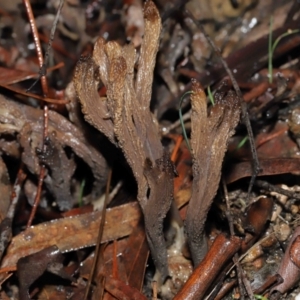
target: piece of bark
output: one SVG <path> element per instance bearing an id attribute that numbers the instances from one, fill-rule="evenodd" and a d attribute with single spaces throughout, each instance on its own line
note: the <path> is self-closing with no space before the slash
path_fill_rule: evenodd
<path id="1" fill-rule="evenodd" d="M 191 120 L 192 127 L 191 138 L 191 146 L 193 161 L 193 176 L 192 195 L 190 200 L 186 218 L 186 230 L 188 238 L 188 242 L 194 264 L 196 267 L 207 253 L 207 245 L 204 230 L 204 226 L 209 208 L 217 191 L 219 184 L 223 159 L 227 148 L 228 140 L 233 134 L 240 117 L 240 106 L 238 98 L 233 92 L 229 91 L 227 95 L 217 95 L 215 104 L 208 113 L 205 93 L 195 79 L 192 83 L 192 88 L 191 103 L 192 107 Z"/>
<path id="2" fill-rule="evenodd" d="M 196 268 L 192 274 L 176 296 L 175 295 L 174 300 L 190 300 L 203 299 L 207 290 L 226 262 L 239 250 L 241 245 L 241 241 L 238 237 L 234 236 L 228 238 L 221 233 L 215 240 L 211 247 L 209 251 L 203 260 Z"/>
<path id="3" fill-rule="evenodd" d="M 100 37 L 95 44 L 92 58 L 82 58 L 77 65 L 74 77 L 74 86 L 78 97 L 82 105 L 82 109 L 86 120 L 105 135 L 114 144 L 122 150 L 137 182 L 138 188 L 138 193 L 137 197 L 144 214 L 147 239 L 155 265 L 160 272 L 163 280 L 168 276 L 167 254 L 163 230 L 163 221 L 173 201 L 173 188 L 174 168 L 169 156 L 161 144 L 159 130 L 157 121 L 150 110 L 150 104 L 152 89 L 153 74 L 159 43 L 159 39 L 161 28 L 161 22 L 158 11 L 152 1 L 147 1 L 144 7 L 145 30 L 137 67 L 136 80 L 134 68 L 136 60 L 136 52 L 132 44 L 122 47 L 115 42 L 106 42 Z M 108 94 L 104 100 L 99 97 L 97 89 L 100 83 L 104 84 Z"/>

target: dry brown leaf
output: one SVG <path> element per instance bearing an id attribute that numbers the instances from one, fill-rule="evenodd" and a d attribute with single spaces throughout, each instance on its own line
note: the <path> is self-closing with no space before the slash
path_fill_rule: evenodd
<path id="1" fill-rule="evenodd" d="M 12 69 L 1 67 L 0 68 L 0 84 L 12 84 L 20 81 L 29 79 L 37 77 L 37 73 L 20 70 Z"/>
<path id="2" fill-rule="evenodd" d="M 51 273 L 58 275 L 62 278 L 67 279 L 71 281 L 77 281 L 69 275 L 64 269 L 63 262 L 64 258 L 62 254 L 55 245 L 46 248 L 33 254 L 20 258 L 17 263 L 17 274 L 19 282 L 19 298 L 25 300 L 30 300 L 31 298 L 29 294 L 29 288 L 46 270 Z"/>
<path id="3" fill-rule="evenodd" d="M 141 290 L 144 279 L 144 275 L 146 267 L 149 251 L 144 230 L 141 226 L 137 226 L 132 233 L 129 238 L 125 249 L 122 255 L 122 261 L 124 264 L 127 271 L 128 285 L 137 289 Z"/>
<path id="4" fill-rule="evenodd" d="M 101 216 L 101 212 L 92 212 L 94 213 L 84 214 L 78 216 L 65 218 L 43 223 L 39 225 L 33 226 L 13 238 L 11 243 L 7 250 L 6 255 L 2 261 L 1 268 L 15 266 L 19 258 L 35 253 L 49 246 L 56 245 L 61 252 L 69 252 L 81 248 L 95 245 L 97 238 L 98 228 L 100 224 Z M 106 221 L 103 234 L 102 243 L 120 238 L 129 235 L 136 226 L 140 219 L 141 215 L 140 209 L 137 203 L 130 203 L 107 210 L 106 215 Z M 116 226 L 116 224 L 122 224 L 122 226 Z"/>
<path id="5" fill-rule="evenodd" d="M 14 69 L 7 68 L 3 67 L 0 67 L 0 85 L 5 86 L 5 85 L 9 85 L 22 81 L 38 77 L 38 73 L 29 71 Z M 62 66 L 59 64 L 54 67 L 50 68 L 47 69 L 47 72 Z"/>
<path id="6" fill-rule="evenodd" d="M 147 299 L 140 291 L 135 288 L 131 286 L 126 284 L 120 280 L 107 276 L 105 280 L 105 288 L 110 294 L 114 296 L 114 299 L 123 300 L 145 300 Z"/>
<path id="7" fill-rule="evenodd" d="M 299 175 L 300 165 L 300 158 L 272 158 L 268 159 L 260 159 L 260 171 L 257 176 L 277 175 L 290 173 L 295 175 Z M 225 178 L 226 183 L 229 184 L 234 182 L 242 178 L 247 177 L 251 177 L 252 173 L 251 168 L 252 161 L 245 161 L 235 164 L 231 165 L 229 170 L 227 170 L 227 175 Z"/>

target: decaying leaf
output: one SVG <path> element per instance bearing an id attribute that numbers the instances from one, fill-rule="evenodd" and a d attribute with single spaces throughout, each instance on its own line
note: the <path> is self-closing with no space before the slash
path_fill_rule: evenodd
<path id="1" fill-rule="evenodd" d="M 48 188 L 56 199 L 60 209 L 65 210 L 72 207 L 74 200 L 71 194 L 71 178 L 75 170 L 75 166 L 72 157 L 69 159 L 65 152 L 65 148 L 69 147 L 78 157 L 82 158 L 91 169 L 95 180 L 94 187 L 92 192 L 94 197 L 99 195 L 106 179 L 107 171 L 107 163 L 103 157 L 96 148 L 79 129 L 61 115 L 53 111 L 49 111 L 49 131 L 48 149 L 51 153 L 42 159 L 50 171 L 46 177 L 45 182 Z M 36 149 L 42 149 L 43 115 L 43 111 L 26 105 L 19 104 L 0 95 L 0 136 L 6 137 L 18 135 L 18 147 L 22 149 L 22 160 L 30 172 L 34 174 L 39 174 L 39 162 L 42 157 L 38 157 Z M 17 151 L 10 151 L 10 148 L 6 147 L 0 149 L 8 155 L 12 155 Z"/>
<path id="2" fill-rule="evenodd" d="M 64 270 L 62 262 L 64 258 L 62 254 L 55 245 L 46 248 L 40 251 L 25 257 L 20 258 L 17 264 L 17 273 L 19 280 L 20 285 L 19 290 L 19 295 L 20 299 L 28 300 L 31 299 L 29 295 L 29 287 L 46 271 L 57 275 L 63 278 L 72 281 L 76 281 Z"/>
<path id="3" fill-rule="evenodd" d="M 112 278 L 107 276 L 105 282 L 105 288 L 110 294 L 114 296 L 113 300 L 114 299 L 133 300 L 145 300 L 148 299 L 135 288 L 128 285 L 121 281 L 122 280 Z"/>
<path id="4" fill-rule="evenodd" d="M 170 207 L 173 196 L 173 185 L 174 169 L 168 153 L 163 148 L 158 130 L 157 121 L 150 111 L 150 105 L 154 67 L 159 44 L 159 39 L 161 28 L 161 22 L 158 11 L 153 2 L 147 1 L 144 8 L 145 30 L 135 77 L 134 68 L 137 53 L 132 45 L 121 46 L 114 42 L 106 42 L 101 38 L 96 42 L 92 58 L 83 58 L 77 65 L 74 78 L 74 85 L 86 120 L 105 135 L 112 143 L 121 148 L 138 184 L 138 199 L 143 211 L 148 242 L 154 261 L 164 280 L 168 274 L 166 248 L 163 233 L 163 221 Z M 107 96 L 104 100 L 99 97 L 97 89 L 100 82 L 106 86 Z"/>
<path id="5" fill-rule="evenodd" d="M 267 222 L 270 220 L 273 212 L 274 202 L 272 198 L 263 197 L 259 199 L 255 202 L 251 204 L 247 211 L 246 217 L 243 228 L 247 231 L 244 239 L 242 243 L 242 248 L 244 252 L 246 249 L 250 248 L 261 234 L 266 227 Z"/>
<path id="6" fill-rule="evenodd" d="M 300 158 L 271 158 L 269 159 L 260 159 L 260 163 L 261 169 L 258 176 L 263 176 L 272 175 L 285 174 L 290 173 L 295 175 L 299 175 L 300 165 Z M 235 164 L 231 165 L 229 170 L 226 170 L 225 180 L 227 184 L 234 182 L 242 178 L 251 176 L 251 161 L 245 161 Z"/>
<path id="7" fill-rule="evenodd" d="M 204 233 L 204 224 L 213 199 L 217 191 L 221 174 L 221 169 L 223 160 L 227 146 L 228 140 L 233 134 L 240 117 L 240 107 L 238 98 L 233 92 L 229 91 L 227 95 L 215 95 L 216 103 L 208 113 L 205 93 L 197 82 L 193 80 L 192 85 L 191 105 L 192 104 L 191 122 L 192 126 L 191 141 L 191 147 L 193 159 L 193 176 L 192 195 L 190 200 L 186 218 L 186 230 L 188 237 L 188 241 L 194 265 L 198 265 L 205 255 L 207 251 L 207 245 Z"/>
<path id="8" fill-rule="evenodd" d="M 137 226 L 129 237 L 128 242 L 122 256 L 122 260 L 125 266 L 125 270 L 127 270 L 128 283 L 131 287 L 135 287 L 139 290 L 141 290 L 143 282 L 145 267 L 146 266 L 149 253 L 145 234 L 143 229 L 141 226 Z"/>
<path id="9" fill-rule="evenodd" d="M 67 252 L 86 247 L 95 245 L 97 238 L 97 233 L 101 218 L 101 212 L 91 212 L 93 213 L 84 214 L 73 217 L 69 217 L 48 222 L 43 223 L 29 228 L 13 238 L 10 245 L 7 249 L 6 254 L 1 264 L 1 268 L 9 267 L 13 267 L 21 257 L 24 257 L 39 251 L 49 246 L 56 245 L 61 252 Z M 136 226 L 140 219 L 141 215 L 140 209 L 136 203 L 130 203 L 107 210 L 106 217 L 106 222 L 104 229 L 102 243 L 120 238 L 129 235 Z M 119 222 L 123 226 L 116 226 Z"/>
<path id="10" fill-rule="evenodd" d="M 282 295 L 290 289 L 295 286 L 295 284 L 299 282 L 300 274 L 300 268 L 294 262 L 293 257 L 293 253 L 291 253 L 291 250 L 295 250 L 295 241 L 297 244 L 297 239 L 300 234 L 300 226 L 296 227 L 287 247 L 284 255 L 282 259 L 278 270 L 278 274 L 283 278 L 283 282 L 276 286 L 271 289 L 270 293 L 271 299 L 282 299 Z"/>
<path id="11" fill-rule="evenodd" d="M 12 227 L 14 216 L 15 218 L 15 213 L 19 198 L 22 184 L 26 177 L 21 168 L 20 168 L 12 191 L 7 196 L 11 195 L 11 197 L 8 209 L 4 212 L 6 213 L 5 217 L 2 221 L 1 219 L 0 228 L 0 259 L 1 261 L 3 255 L 5 252 L 7 247 L 11 241 L 12 235 L 13 235 L 13 231 Z M 4 176 L 3 175 L 2 180 L 3 181 L 2 185 L 5 186 L 5 179 L 9 179 Z M 5 202 L 5 195 L 4 197 L 3 196 Z M 4 191 L 3 189 L 2 187 L 2 191 Z"/>

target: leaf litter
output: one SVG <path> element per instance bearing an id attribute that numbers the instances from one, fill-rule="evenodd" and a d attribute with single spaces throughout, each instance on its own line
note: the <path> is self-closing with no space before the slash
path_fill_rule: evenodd
<path id="1" fill-rule="evenodd" d="M 294 299 L 299 293 L 299 263 L 297 257 L 299 249 L 299 140 L 298 57 L 299 33 L 287 34 L 299 27 L 299 4 L 292 1 L 191 1 L 186 5 L 180 0 L 174 5 L 166 1 L 148 2 L 136 1 L 120 1 L 65 1 L 56 30 L 47 67 L 47 79 L 27 93 L 42 66 L 37 63 L 27 18 L 18 7 L 20 0 L 11 5 L 1 3 L 1 24 L 0 47 L 1 75 L 0 115 L 1 183 L 2 198 L 0 210 L 1 294 L 2 299 L 83 299 L 93 260 L 97 256 L 96 272 L 91 279 L 91 299 L 143 299 L 147 298 L 172 299 L 239 299 L 256 296 L 271 299 Z M 248 133 L 240 120 L 241 104 L 217 55 L 213 52 L 198 22 L 204 26 L 205 30 L 220 49 L 243 94 L 252 128 L 260 169 L 252 191 L 247 195 L 250 178 L 254 174 L 250 143 L 237 147 Z M 47 49 L 52 25 L 59 3 L 51 0 L 46 4 L 31 3 L 43 48 Z M 101 203 L 110 168 L 113 172 L 111 190 L 122 181 L 121 186 L 106 211 L 104 230 L 98 253 L 94 253 L 102 212 L 93 212 L 93 203 Z M 191 92 L 190 101 L 183 101 L 184 126 L 190 140 L 191 154 L 182 138 L 178 118 L 179 99 L 187 91 Z M 267 69 L 270 16 L 273 17 L 272 41 L 283 35 L 272 56 L 272 74 Z M 214 94 L 215 106 L 210 105 L 204 92 L 209 85 Z M 31 213 L 34 226 L 25 228 Z"/>

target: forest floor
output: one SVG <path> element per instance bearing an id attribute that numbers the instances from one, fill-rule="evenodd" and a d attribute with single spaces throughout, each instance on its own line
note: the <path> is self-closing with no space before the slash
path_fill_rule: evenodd
<path id="1" fill-rule="evenodd" d="M 61 11 L 59 7 L 63 1 L 30 1 L 33 15 L 28 17 L 29 1 L 0 1 L 0 248 L 1 299 L 261 299 L 299 299 L 300 263 L 300 186 L 299 182 L 300 168 L 300 6 L 297 1 L 227 0 L 158 1 L 144 3 L 140 0 L 65 0 Z M 204 30 L 220 50 L 223 60 L 211 46 L 205 35 Z M 58 10 L 58 20 L 55 32 L 51 33 Z M 224 61 L 232 73 L 234 80 L 224 66 Z"/>

